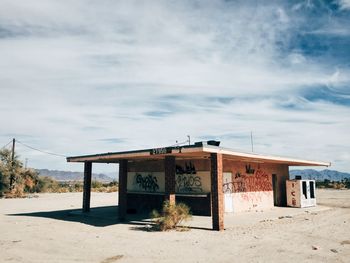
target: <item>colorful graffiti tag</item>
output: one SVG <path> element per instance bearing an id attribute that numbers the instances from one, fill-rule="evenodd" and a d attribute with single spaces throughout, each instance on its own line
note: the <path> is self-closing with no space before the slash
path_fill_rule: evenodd
<path id="1" fill-rule="evenodd" d="M 227 182 L 223 184 L 223 192 L 226 193 L 252 192 L 263 191 L 272 191 L 272 181 L 268 174 L 259 168 L 258 170 L 256 170 L 253 176 L 251 175 L 247 175 L 237 172 L 231 182 Z"/>

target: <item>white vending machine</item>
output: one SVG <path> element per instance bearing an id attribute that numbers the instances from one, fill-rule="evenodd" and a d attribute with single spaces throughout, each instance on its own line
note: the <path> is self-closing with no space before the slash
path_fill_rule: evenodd
<path id="1" fill-rule="evenodd" d="M 299 208 L 316 206 L 316 194 L 315 196 L 316 190 L 315 192 L 316 188 L 315 180 L 287 180 L 286 183 L 287 202 L 287 206 L 294 207 L 299 207 Z"/>

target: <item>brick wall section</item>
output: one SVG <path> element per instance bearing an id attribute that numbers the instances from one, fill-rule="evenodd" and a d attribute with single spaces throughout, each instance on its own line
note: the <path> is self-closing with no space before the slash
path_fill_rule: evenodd
<path id="1" fill-rule="evenodd" d="M 211 153 L 211 193 L 212 201 L 211 199 L 212 205 L 212 224 L 213 230 L 217 230 L 219 231 L 224 230 L 224 214 L 223 191 L 223 169 L 222 154 Z"/>
<path id="2" fill-rule="evenodd" d="M 175 183 L 176 185 L 175 178 L 176 168 L 175 157 L 173 156 L 166 156 L 164 160 L 165 180 L 165 200 L 169 200 L 170 203 L 175 204 Z"/>
<path id="3" fill-rule="evenodd" d="M 91 185 L 92 167 L 92 163 L 90 162 L 85 162 L 84 165 L 84 177 L 83 196 L 83 212 L 89 212 L 90 210 L 90 205 L 91 189 Z"/>
<path id="4" fill-rule="evenodd" d="M 119 163 L 119 176 L 118 195 L 118 201 L 119 219 L 120 221 L 124 221 L 126 216 L 127 206 L 127 177 L 128 161 L 126 160 L 121 160 Z"/>

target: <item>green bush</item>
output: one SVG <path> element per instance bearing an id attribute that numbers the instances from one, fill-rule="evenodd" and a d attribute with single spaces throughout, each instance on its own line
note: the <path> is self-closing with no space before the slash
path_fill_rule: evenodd
<path id="1" fill-rule="evenodd" d="M 162 212 L 160 213 L 154 209 L 151 214 L 151 218 L 154 219 L 156 229 L 160 230 L 161 231 L 167 231 L 172 229 L 176 229 L 181 223 L 190 219 L 191 218 L 190 209 L 188 206 L 182 203 L 175 204 L 171 204 L 168 200 L 163 203 Z"/>
<path id="2" fill-rule="evenodd" d="M 61 188 L 60 187 L 59 183 L 55 180 L 49 177 L 43 177 L 39 176 L 39 179 L 35 187 L 35 192 L 39 193 L 44 192 L 59 192 L 57 191 Z"/>
<path id="3" fill-rule="evenodd" d="M 94 188 L 101 188 L 103 186 L 102 182 L 96 181 L 98 180 L 93 180 L 91 183 L 91 187 Z"/>

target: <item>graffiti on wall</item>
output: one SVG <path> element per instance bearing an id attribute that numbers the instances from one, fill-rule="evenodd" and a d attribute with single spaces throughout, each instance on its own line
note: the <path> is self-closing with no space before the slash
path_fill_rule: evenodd
<path id="1" fill-rule="evenodd" d="M 245 187 L 244 182 L 228 182 L 223 184 L 223 192 L 226 193 L 245 192 Z"/>
<path id="2" fill-rule="evenodd" d="M 176 192 L 185 192 L 196 193 L 201 192 L 203 191 L 202 186 L 201 178 L 198 176 L 191 174 L 177 174 L 176 177 Z"/>
<path id="3" fill-rule="evenodd" d="M 181 165 L 176 165 L 176 174 L 182 174 L 180 175 L 187 174 L 196 174 L 197 172 L 195 167 L 193 163 L 192 165 L 192 162 L 189 162 L 189 165 L 186 161 L 184 167 L 180 166 Z"/>
<path id="4" fill-rule="evenodd" d="M 255 169 L 252 168 L 250 164 L 249 164 L 245 166 L 246 173 L 249 174 L 254 174 L 255 170 Z"/>
<path id="5" fill-rule="evenodd" d="M 254 208 L 263 205 L 261 206 L 267 205 L 268 207 L 271 203 L 269 202 L 272 200 L 273 196 L 274 195 L 270 192 L 247 192 L 243 193 L 238 193 L 240 202 L 249 203 L 250 208 Z"/>
<path id="6" fill-rule="evenodd" d="M 292 205 L 295 206 L 296 206 L 295 190 L 295 185 L 296 184 L 292 183 L 292 189 L 291 193 L 292 197 Z"/>
<path id="7" fill-rule="evenodd" d="M 186 161 L 184 165 L 185 166 L 176 165 L 176 192 L 189 193 L 198 193 L 203 192 L 202 186 L 201 177 L 197 175 L 197 172 L 195 166 L 192 162 L 187 163 Z"/>
<path id="8" fill-rule="evenodd" d="M 160 189 L 159 188 L 158 182 L 156 177 L 151 174 L 149 174 L 144 176 L 140 174 L 136 173 L 134 177 L 134 185 L 137 185 L 139 189 L 148 192 L 155 192 Z"/>
<path id="9" fill-rule="evenodd" d="M 254 170 L 254 172 L 253 176 L 251 175 L 242 174 L 238 172 L 235 174 L 231 181 L 225 182 L 223 185 L 223 192 L 226 193 L 232 193 L 249 192 L 268 191 L 272 191 L 272 183 L 271 179 L 267 173 L 260 169 L 256 170 Z"/>

